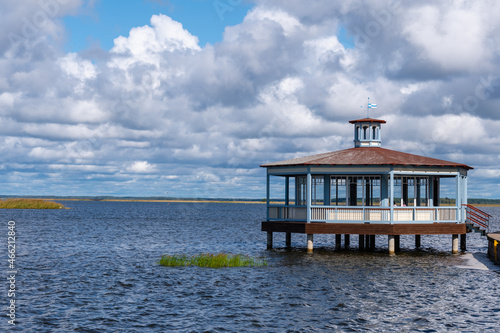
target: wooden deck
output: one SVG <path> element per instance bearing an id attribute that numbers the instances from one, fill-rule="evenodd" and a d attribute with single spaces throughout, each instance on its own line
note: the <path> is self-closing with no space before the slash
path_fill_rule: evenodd
<path id="1" fill-rule="evenodd" d="M 371 224 L 349 223 L 315 223 L 295 222 L 263 221 L 261 231 L 312 234 L 348 234 L 371 235 L 415 235 L 458 234 L 466 234 L 466 225 L 454 223 L 442 223 L 420 224 L 416 223 L 406 224 Z"/>
<path id="2" fill-rule="evenodd" d="M 487 234 L 488 244 L 488 257 L 496 264 L 500 264 L 500 232 L 495 232 L 497 233 L 491 233 Z"/>

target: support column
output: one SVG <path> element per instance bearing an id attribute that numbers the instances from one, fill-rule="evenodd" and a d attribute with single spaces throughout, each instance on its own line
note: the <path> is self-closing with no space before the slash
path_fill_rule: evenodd
<path id="1" fill-rule="evenodd" d="M 375 235 L 371 235 L 369 236 L 370 238 L 370 249 L 371 251 L 375 250 L 375 239 L 376 239 Z"/>
<path id="2" fill-rule="evenodd" d="M 440 178 L 436 176 L 435 178 L 434 176 L 433 194 L 433 195 L 434 201 L 433 199 L 434 206 L 440 206 Z"/>
<path id="3" fill-rule="evenodd" d="M 434 176 L 429 176 L 429 180 L 428 184 L 429 188 L 428 192 L 429 194 L 429 207 L 433 207 L 434 205 Z"/>
<path id="4" fill-rule="evenodd" d="M 466 246 L 467 234 L 461 234 L 460 237 L 460 245 L 461 251 L 465 252 L 466 250 Z"/>
<path id="5" fill-rule="evenodd" d="M 396 235 L 394 236 L 395 240 L 395 249 L 398 253 L 400 250 L 400 235 Z"/>
<path id="6" fill-rule="evenodd" d="M 416 188 L 416 206 L 421 206 L 421 178 L 417 177 L 415 180 Z"/>
<path id="7" fill-rule="evenodd" d="M 307 189 L 306 196 L 307 206 L 306 210 L 307 214 L 307 223 L 310 223 L 311 221 L 311 213 L 312 193 L 312 177 L 310 171 L 311 170 L 308 170 L 307 177 L 306 185 Z"/>
<path id="8" fill-rule="evenodd" d="M 372 235 L 365 235 L 365 249 L 368 250 L 371 248 L 370 244 L 371 236 Z"/>
<path id="9" fill-rule="evenodd" d="M 345 234 L 344 237 L 344 247 L 345 249 L 349 249 L 350 245 L 350 236 L 349 234 Z"/>
<path id="10" fill-rule="evenodd" d="M 452 253 L 454 254 L 458 253 L 458 249 L 459 241 L 458 236 L 459 235 L 455 234 L 453 235 L 452 236 Z"/>
<path id="11" fill-rule="evenodd" d="M 266 184 L 266 220 L 269 221 L 269 214 L 270 196 L 270 182 L 269 167 L 267 171 Z"/>
<path id="12" fill-rule="evenodd" d="M 394 172 L 392 169 L 390 172 L 390 176 L 389 180 L 390 182 L 389 186 L 390 192 L 390 200 L 389 204 L 390 210 L 390 223 L 393 224 L 394 218 Z"/>
<path id="13" fill-rule="evenodd" d="M 307 234 L 307 252 L 313 252 L 313 234 Z"/>
<path id="14" fill-rule="evenodd" d="M 286 234 L 286 247 L 289 247 L 287 248 L 291 247 L 291 234 L 292 233 L 288 232 Z"/>
<path id="15" fill-rule="evenodd" d="M 364 246 L 365 240 L 364 241 L 365 235 L 361 235 L 360 233 L 359 238 L 359 250 L 364 250 Z"/>
<path id="16" fill-rule="evenodd" d="M 402 201 L 401 206 L 403 206 L 403 204 L 407 206 L 409 205 L 408 200 L 408 183 L 407 177 L 402 177 L 402 199 L 401 197 Z M 405 182 L 406 180 L 406 184 Z"/>
<path id="17" fill-rule="evenodd" d="M 388 235 L 388 240 L 389 254 L 395 254 L 395 236 L 393 235 Z"/>
<path id="18" fill-rule="evenodd" d="M 420 248 L 421 246 L 421 235 L 415 235 L 415 246 L 416 248 Z"/>
<path id="19" fill-rule="evenodd" d="M 330 205 L 331 199 L 331 191 L 330 187 L 331 187 L 330 175 L 325 175 L 324 178 L 324 205 Z"/>
<path id="20" fill-rule="evenodd" d="M 336 250 L 340 250 L 341 248 L 341 236 L 343 235 L 339 234 L 336 234 L 335 237 L 336 237 L 335 244 L 335 248 Z"/>
<path id="21" fill-rule="evenodd" d="M 273 248 L 273 232 L 269 231 L 267 233 L 267 248 L 268 250 Z"/>
<path id="22" fill-rule="evenodd" d="M 457 222 L 461 222 L 461 208 L 462 210 L 461 203 L 461 193 L 460 189 L 461 185 L 461 181 L 460 172 L 457 172 L 457 174 L 455 178 L 456 186 L 456 194 L 455 199 L 456 197 L 456 216 Z"/>
<path id="23" fill-rule="evenodd" d="M 287 176 L 285 178 L 285 205 L 289 205 L 289 178 L 291 177 Z"/>

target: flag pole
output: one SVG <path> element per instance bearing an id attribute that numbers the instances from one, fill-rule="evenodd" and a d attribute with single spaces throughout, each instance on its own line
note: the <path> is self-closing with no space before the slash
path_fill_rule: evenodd
<path id="1" fill-rule="evenodd" d="M 368 96 L 367 112 L 367 118 L 369 118 L 369 111 L 370 107 L 369 98 Z"/>

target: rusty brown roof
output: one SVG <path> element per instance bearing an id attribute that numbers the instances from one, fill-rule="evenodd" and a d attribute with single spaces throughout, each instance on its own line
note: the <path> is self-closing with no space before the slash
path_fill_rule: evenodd
<path id="1" fill-rule="evenodd" d="M 461 167 L 469 170 L 474 168 L 464 164 L 431 158 L 423 156 L 396 151 L 378 147 L 359 147 L 309 156 L 282 161 L 264 164 L 260 167 L 274 167 L 289 166 L 312 165 L 347 166 L 345 165 L 387 165 L 410 166 L 452 167 Z"/>
<path id="2" fill-rule="evenodd" d="M 356 123 L 367 122 L 385 123 L 387 122 L 385 120 L 370 118 L 364 118 L 362 119 L 352 120 L 348 122 L 352 124 Z"/>

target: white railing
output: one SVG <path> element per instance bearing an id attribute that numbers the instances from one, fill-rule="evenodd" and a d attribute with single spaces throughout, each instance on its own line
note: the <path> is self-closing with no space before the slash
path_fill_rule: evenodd
<path id="1" fill-rule="evenodd" d="M 269 220 L 282 220 L 299 221 L 303 221 L 307 220 L 307 211 L 306 207 L 284 206 L 274 206 L 269 208 Z"/>
<path id="2" fill-rule="evenodd" d="M 391 223 L 391 208 L 387 207 L 380 207 L 366 206 L 362 207 L 356 206 L 311 206 L 311 222 L 353 222 Z M 457 222 L 457 207 L 393 207 L 393 222 Z M 307 221 L 307 208 L 303 206 L 299 207 L 293 206 L 274 205 L 268 207 L 269 220 L 294 221 Z"/>
<path id="3" fill-rule="evenodd" d="M 311 221 L 326 222 L 344 221 L 361 222 L 369 221 L 390 222 L 390 208 L 384 208 L 352 207 L 320 206 L 315 206 L 311 208 Z"/>

